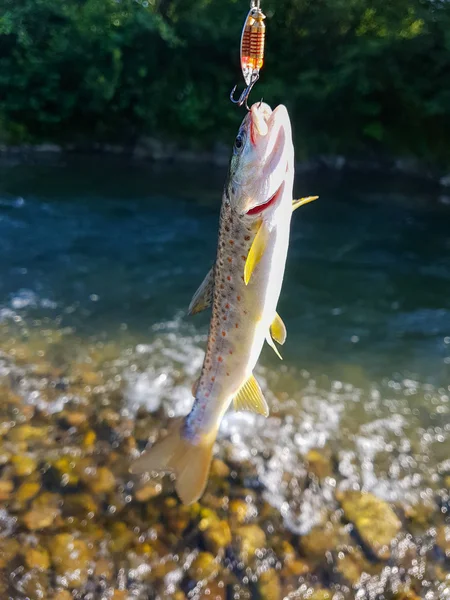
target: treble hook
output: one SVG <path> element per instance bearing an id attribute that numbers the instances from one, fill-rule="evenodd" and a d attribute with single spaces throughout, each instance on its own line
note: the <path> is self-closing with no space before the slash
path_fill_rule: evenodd
<path id="1" fill-rule="evenodd" d="M 253 87 L 260 77 L 259 72 L 255 72 L 251 82 L 243 91 L 237 100 L 234 97 L 237 88 L 237 84 L 235 85 L 230 94 L 230 98 L 231 102 L 240 106 L 245 105 L 246 109 L 250 110 L 248 103 L 248 98 Z"/>
<path id="2" fill-rule="evenodd" d="M 253 87 L 259 78 L 261 69 L 264 61 L 265 29 L 264 21 L 265 17 L 260 7 L 260 0 L 251 0 L 250 9 L 245 21 L 241 37 L 240 54 L 241 68 L 246 86 L 238 99 L 233 98 L 238 86 L 234 87 L 230 95 L 230 100 L 239 106 L 245 105 L 248 111 L 248 97 Z"/>

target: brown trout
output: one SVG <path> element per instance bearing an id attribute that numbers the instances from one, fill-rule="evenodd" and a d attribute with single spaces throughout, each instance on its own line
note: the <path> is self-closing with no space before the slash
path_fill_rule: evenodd
<path id="1" fill-rule="evenodd" d="M 189 312 L 194 315 L 212 304 L 212 314 L 205 358 L 199 379 L 193 386 L 194 405 L 187 417 L 175 422 L 167 436 L 141 455 L 131 468 L 136 475 L 155 471 L 175 473 L 175 488 L 183 503 L 189 504 L 199 499 L 207 482 L 213 447 L 221 421 L 232 400 L 236 410 L 249 410 L 268 417 L 269 410 L 260 388 L 252 373 L 265 341 L 279 354 L 274 341 L 282 345 L 286 338 L 286 329 L 276 310 L 282 284 L 288 247 L 291 215 L 297 207 L 316 198 L 311 197 L 293 202 L 294 156 L 290 120 L 286 108 L 280 104 L 273 112 L 267 104 L 259 103 L 253 106 L 243 120 L 234 144 L 228 175 L 223 194 L 216 262 L 192 299 Z"/>

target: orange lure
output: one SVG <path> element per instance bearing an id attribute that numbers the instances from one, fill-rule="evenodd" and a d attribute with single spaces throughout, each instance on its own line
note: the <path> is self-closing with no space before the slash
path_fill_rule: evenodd
<path id="1" fill-rule="evenodd" d="M 233 90 L 230 97 L 232 101 L 240 106 L 245 103 L 248 109 L 247 103 L 248 97 L 253 86 L 259 78 L 259 74 L 264 62 L 265 39 L 266 27 L 264 22 L 265 16 L 261 9 L 258 1 L 252 1 L 250 10 L 246 18 L 244 26 L 242 31 L 240 53 L 241 67 L 246 87 L 237 101 L 233 97 L 236 87 Z"/>

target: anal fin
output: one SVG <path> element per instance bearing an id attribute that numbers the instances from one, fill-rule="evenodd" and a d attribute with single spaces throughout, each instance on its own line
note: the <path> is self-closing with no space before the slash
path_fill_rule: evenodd
<path id="1" fill-rule="evenodd" d="M 254 412 L 262 415 L 266 417 L 269 415 L 269 408 L 258 383 L 252 374 L 240 389 L 233 400 L 234 407 L 237 411 L 242 410 Z"/>

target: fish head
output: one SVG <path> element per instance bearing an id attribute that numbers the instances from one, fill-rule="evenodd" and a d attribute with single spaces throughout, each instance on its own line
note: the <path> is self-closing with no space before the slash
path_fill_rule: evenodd
<path id="1" fill-rule="evenodd" d="M 291 204 L 294 166 L 294 153 L 290 120 L 286 106 L 280 105 L 272 111 L 269 105 L 260 102 L 253 105 L 243 120 L 234 144 L 227 183 L 226 193 L 231 205 L 240 216 L 251 218 L 259 218 L 279 205 L 284 197 L 290 195 L 289 202 Z M 289 194 L 283 193 L 289 184 L 291 189 Z"/>

